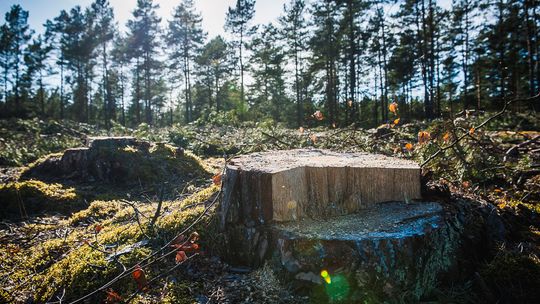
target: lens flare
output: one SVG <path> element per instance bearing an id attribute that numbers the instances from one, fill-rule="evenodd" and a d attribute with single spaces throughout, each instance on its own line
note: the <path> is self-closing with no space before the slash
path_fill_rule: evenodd
<path id="1" fill-rule="evenodd" d="M 330 284 L 331 282 L 331 278 L 327 270 L 322 270 L 321 273 L 321 277 L 323 277 L 323 278 L 327 284 Z"/>

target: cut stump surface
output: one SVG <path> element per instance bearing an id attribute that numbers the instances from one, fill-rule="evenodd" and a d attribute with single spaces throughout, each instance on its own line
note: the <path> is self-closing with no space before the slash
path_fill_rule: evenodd
<path id="1" fill-rule="evenodd" d="M 291 221 L 306 218 L 325 218 L 329 216 L 350 214 L 378 203 L 389 201 L 406 201 L 420 198 L 420 167 L 413 161 L 366 153 L 337 153 L 325 150 L 305 149 L 278 151 L 251 154 L 234 158 L 226 168 L 225 191 L 225 207 L 232 207 L 231 216 L 238 217 L 237 211 L 244 212 L 241 216 L 261 224 L 272 221 L 277 222 Z"/>

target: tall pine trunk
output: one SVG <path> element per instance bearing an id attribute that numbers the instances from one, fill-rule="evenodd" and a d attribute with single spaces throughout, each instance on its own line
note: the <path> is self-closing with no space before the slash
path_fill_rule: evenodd
<path id="1" fill-rule="evenodd" d="M 349 36 L 349 84 L 349 98 L 351 105 L 347 108 L 350 112 L 349 119 L 350 124 L 353 117 L 357 116 L 355 114 L 354 107 L 356 103 L 356 86 L 357 82 L 356 77 L 356 48 L 355 32 L 354 21 L 353 0 L 347 0 L 347 6 L 349 14 L 348 16 Z"/>
<path id="2" fill-rule="evenodd" d="M 296 102 L 296 114 L 298 128 L 302 125 L 303 117 L 303 106 L 301 98 L 300 88 L 299 73 L 299 60 L 298 30 L 295 23 L 294 31 L 293 36 L 294 34 L 294 53 L 295 75 L 295 80 Z"/>
<path id="3" fill-rule="evenodd" d="M 529 96 L 534 96 L 536 92 L 535 81 L 535 61 L 533 48 L 534 42 L 533 31 L 529 14 L 530 4 L 530 0 L 524 0 L 524 12 L 525 18 L 524 22 L 526 23 L 525 29 L 526 29 L 527 59 L 528 63 L 529 81 Z"/>
<path id="4" fill-rule="evenodd" d="M 136 73 L 135 94 L 135 108 L 137 125 L 141 124 L 141 112 L 140 99 L 141 93 L 140 74 L 140 59 L 138 55 L 136 58 Z"/>

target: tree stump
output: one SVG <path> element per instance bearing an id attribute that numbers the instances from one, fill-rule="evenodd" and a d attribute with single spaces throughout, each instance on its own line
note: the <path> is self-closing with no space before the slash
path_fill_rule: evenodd
<path id="1" fill-rule="evenodd" d="M 152 143 L 131 137 L 94 137 L 89 139 L 88 146 L 65 150 L 61 155 L 53 155 L 25 171 L 22 177 L 27 179 L 34 178 L 53 182 L 67 180 L 79 183 L 104 183 L 122 186 L 137 185 L 151 186 L 162 183 L 171 178 L 180 181 L 191 179 L 194 174 L 207 175 L 197 160 L 185 155 L 183 149 L 167 145 L 163 143 Z"/>
<path id="2" fill-rule="evenodd" d="M 450 267 L 455 259 L 453 255 L 457 247 L 461 226 L 455 218 L 444 213 L 441 205 L 435 202 L 420 202 L 421 196 L 420 168 L 415 162 L 386 156 L 362 153 L 337 153 L 324 150 L 302 149 L 256 153 L 232 159 L 225 170 L 223 199 L 219 212 L 224 239 L 223 254 L 229 262 L 257 267 L 267 260 L 286 277 L 296 282 L 308 282 L 328 291 L 328 299 L 362 301 L 371 299 L 375 296 L 364 292 L 374 292 L 379 300 L 397 297 L 406 291 L 413 299 L 418 299 L 428 290 L 436 285 L 437 275 Z M 339 292 L 329 290 L 340 284 Z M 333 285 L 328 283 L 329 278 L 334 278 Z"/>
<path id="3" fill-rule="evenodd" d="M 290 221 L 306 218 L 326 218 L 330 216 L 350 214 L 378 203 L 389 201 L 406 201 L 420 198 L 420 167 L 412 161 L 384 156 L 364 153 L 336 153 L 328 151 L 300 149 L 296 150 L 258 153 L 234 158 L 226 168 L 224 214 L 230 214 L 229 222 L 235 222 L 240 215 L 246 222 L 253 221 L 257 224 Z"/>

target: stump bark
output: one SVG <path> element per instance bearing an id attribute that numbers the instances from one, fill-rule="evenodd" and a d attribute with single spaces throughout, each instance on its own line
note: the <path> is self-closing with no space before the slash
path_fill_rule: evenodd
<path id="1" fill-rule="evenodd" d="M 300 149 L 249 154 L 232 159 L 225 171 L 223 200 L 220 206 L 220 220 L 224 242 L 222 250 L 226 259 L 235 264 L 255 266 L 268 262 L 282 273 L 281 277 L 317 286 L 327 291 L 329 300 L 367 301 L 375 297 L 379 300 L 398 298 L 406 291 L 412 299 L 418 299 L 435 285 L 438 274 L 449 269 L 454 262 L 461 226 L 456 218 L 443 212 L 441 205 L 435 202 L 421 202 L 420 167 L 412 161 L 365 153 L 337 153 L 324 150 Z M 320 274 L 324 269 L 334 280 L 331 286 Z M 331 291 L 341 283 L 340 292 Z"/>

